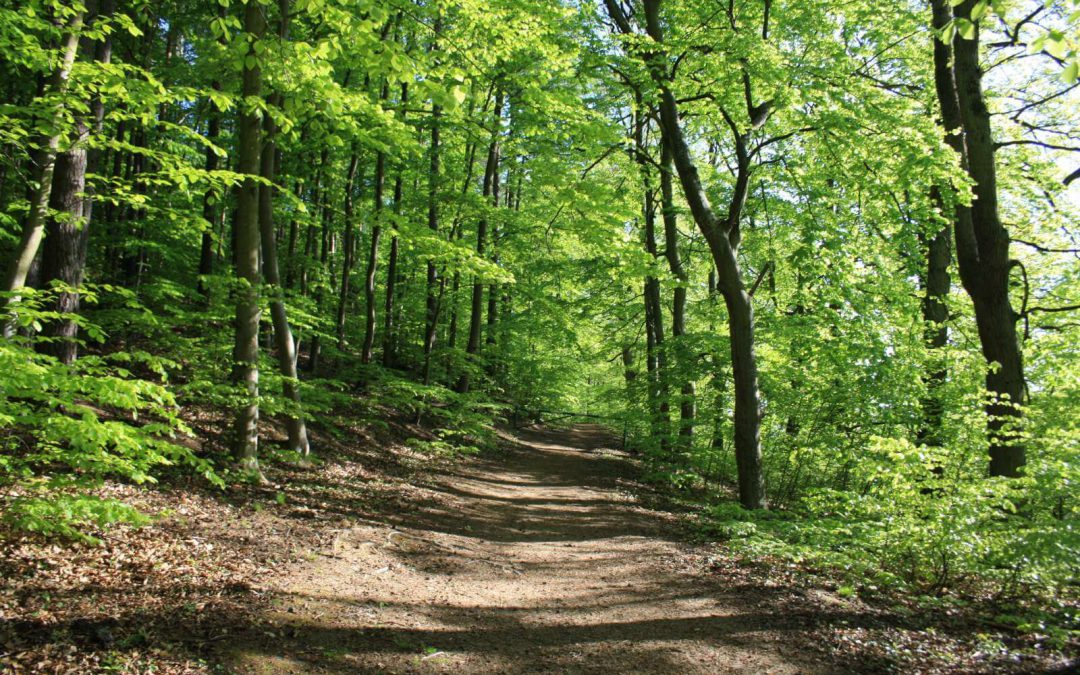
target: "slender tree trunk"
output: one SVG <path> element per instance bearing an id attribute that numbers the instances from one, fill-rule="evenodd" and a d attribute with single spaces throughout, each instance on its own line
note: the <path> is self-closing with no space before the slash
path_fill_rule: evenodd
<path id="1" fill-rule="evenodd" d="M 926 269 L 920 274 L 924 293 L 922 301 L 922 313 L 924 324 L 924 340 L 929 353 L 930 364 L 925 379 L 927 391 L 922 403 L 923 417 L 918 436 L 919 443 L 938 447 L 944 442 L 941 436 L 944 405 L 940 389 L 948 377 L 941 351 L 948 343 L 948 312 L 946 301 L 951 283 L 949 268 L 951 257 L 951 245 L 948 227 L 942 227 L 927 240 L 926 236 L 922 237 L 926 255 Z M 943 211 L 943 206 L 939 191 L 935 188 L 932 192 L 931 201 Z"/>
<path id="2" fill-rule="evenodd" d="M 331 192 L 328 178 L 327 183 L 323 190 L 323 200 L 320 212 L 320 234 L 318 264 L 319 276 L 315 293 L 315 305 L 318 312 L 322 312 L 327 288 L 333 291 L 334 272 L 333 267 L 334 241 L 331 229 L 332 212 L 327 201 Z M 321 356 L 321 337 L 319 333 L 315 333 L 310 342 L 307 369 L 311 372 L 318 372 Z"/>
<path id="3" fill-rule="evenodd" d="M 395 228 L 392 236 L 387 266 L 387 283 L 384 309 L 383 364 L 386 368 L 394 367 L 396 360 L 396 340 L 394 320 L 395 314 L 395 293 L 397 289 L 399 242 L 397 231 L 398 223 L 395 222 Z M 400 217 L 403 197 L 403 170 L 399 168 L 395 181 L 393 199 L 393 212 L 396 217 Z M 400 107 L 403 112 L 408 102 L 408 84 L 404 82 L 401 87 Z M 398 118 L 404 123 L 405 113 L 401 112 Z"/>
<path id="4" fill-rule="evenodd" d="M 440 283 L 435 260 L 428 260 L 426 272 L 426 301 L 425 326 L 423 340 L 423 380 L 426 385 L 431 383 L 431 363 L 437 332 L 440 299 L 435 290 Z M 433 236 L 437 235 L 439 228 L 438 186 L 440 178 L 441 162 L 440 132 L 442 108 L 433 102 L 430 137 L 430 160 L 428 182 L 428 201 L 427 224 Z M 441 26 L 441 21 L 436 26 L 435 32 L 437 37 Z"/>
<path id="5" fill-rule="evenodd" d="M 695 384 L 688 376 L 690 364 L 682 363 L 687 349 L 682 341 L 686 333 L 686 313 L 688 276 L 681 259 L 678 246 L 678 232 L 672 185 L 673 168 L 670 149 L 665 144 L 662 149 L 661 172 L 661 184 L 662 212 L 664 225 L 665 253 L 671 272 L 678 282 L 673 294 L 672 325 L 672 336 L 676 355 L 680 361 L 677 365 L 686 377 L 680 387 L 680 423 L 679 427 L 680 449 L 687 453 L 691 448 L 696 416 L 696 397 Z"/>
<path id="6" fill-rule="evenodd" d="M 661 423 L 661 418 L 658 412 L 658 402 L 659 394 L 657 384 L 659 378 L 658 373 L 656 326 L 653 308 L 654 304 L 651 300 L 650 280 L 646 279 L 644 286 L 645 329 L 646 339 L 646 371 L 647 375 L 646 388 L 646 401 L 648 408 L 650 428 L 650 434 L 652 438 L 666 439 L 667 431 Z"/>
<path id="7" fill-rule="evenodd" d="M 201 238 L 200 255 L 198 273 L 201 277 L 213 274 L 214 262 L 214 246 L 215 200 L 220 200 L 214 189 L 210 188 L 206 192 L 203 199 L 202 217 L 206 224 Z M 211 109 L 208 123 L 207 140 L 212 144 L 216 144 L 220 133 L 220 112 L 211 100 Z M 205 153 L 205 168 L 207 172 L 215 171 L 218 166 L 218 156 L 214 149 L 208 146 Z M 206 295 L 209 291 L 209 287 L 200 279 L 200 290 Z M 215 80 L 211 86 L 216 90 L 221 90 L 221 83 Z"/>
<path id="8" fill-rule="evenodd" d="M 235 455 L 242 468 L 258 473 L 258 429 L 259 409 L 258 332 L 261 313 L 259 261 L 260 245 L 259 212 L 259 184 L 256 178 L 260 171 L 260 115 L 244 105 L 241 110 L 238 126 L 238 170 L 245 178 L 238 191 L 235 225 L 236 233 L 236 263 L 239 285 L 236 308 L 236 337 L 233 357 L 235 382 L 243 386 L 246 400 L 237 412 L 235 424 Z M 254 100 L 261 95 L 261 72 L 254 44 L 263 38 L 266 26 L 261 5 L 250 1 L 244 8 L 244 29 L 252 38 L 242 74 L 242 95 L 246 101 Z"/>
<path id="9" fill-rule="evenodd" d="M 287 286 L 292 287 L 292 278 L 298 274 L 300 294 L 306 297 L 309 289 L 310 268 L 315 256 L 315 235 L 316 229 L 315 222 L 320 222 L 323 211 L 326 206 L 326 197 L 324 189 L 325 173 L 330 151 L 324 147 L 320 155 L 319 165 L 316 173 L 314 186 L 312 192 L 312 203 L 314 207 L 313 218 L 306 228 L 303 256 L 297 261 L 290 256 L 290 267 L 287 280 Z"/>
<path id="10" fill-rule="evenodd" d="M 724 437 L 723 419 L 725 415 L 724 410 L 726 403 L 726 390 L 727 380 L 721 353 L 712 353 L 712 365 L 713 369 L 711 383 L 714 392 L 714 409 L 715 413 L 713 433 L 710 445 L 716 455 L 723 451 L 725 442 Z M 715 269 L 710 269 L 708 277 L 708 291 L 710 303 L 715 313 L 720 296 L 717 286 L 717 277 Z M 710 321 L 710 331 L 716 331 L 715 325 Z"/>
<path id="11" fill-rule="evenodd" d="M 345 327 L 350 290 L 350 279 L 353 266 L 356 232 L 354 220 L 354 208 L 353 195 L 355 179 L 358 165 L 358 156 L 355 148 L 350 158 L 345 184 L 344 207 L 344 224 L 343 255 L 336 323 L 336 329 L 338 349 L 343 350 L 345 346 Z"/>
<path id="12" fill-rule="evenodd" d="M 990 475 L 1019 477 L 1026 462 L 1025 446 L 1021 440 L 1023 402 L 1025 389 L 1022 357 L 1015 324 L 1020 317 L 1012 308 L 1009 296 L 1009 280 L 1012 263 L 1009 257 L 1010 238 L 998 215 L 995 155 L 989 112 L 982 94 L 978 23 L 974 20 L 975 34 L 971 40 L 955 35 L 951 47 L 953 65 L 950 69 L 950 46 L 935 39 L 934 58 L 936 89 L 946 133 L 946 140 L 961 157 L 963 166 L 975 184 L 971 207 L 958 206 L 954 215 L 954 231 L 960 280 L 973 302 L 975 318 L 983 354 L 988 366 L 986 378 Z M 941 28 L 952 18 L 949 0 L 932 0 L 934 28 Z M 967 0 L 956 7 L 956 18 L 969 19 L 975 0 Z"/>
<path id="13" fill-rule="evenodd" d="M 283 395 L 295 405 L 297 409 L 301 409 L 296 347 L 287 316 L 284 293 L 280 278 L 273 213 L 274 185 L 278 152 L 276 146 L 276 126 L 273 116 L 266 114 L 263 126 L 264 133 L 261 160 L 261 175 L 265 182 L 259 185 L 258 216 L 264 277 L 271 293 L 270 307 L 275 345 L 278 355 L 279 367 L 283 380 Z M 310 445 L 303 415 L 287 414 L 285 419 L 288 437 L 289 450 L 306 458 L 310 453 Z M 289 0 L 279 0 L 280 25 L 279 36 L 282 41 L 288 40 Z M 270 106 L 281 107 L 281 96 L 275 92 L 268 102 Z"/>
<path id="14" fill-rule="evenodd" d="M 652 390 L 649 400 L 651 404 L 650 413 L 656 420 L 655 426 L 662 456 L 668 460 L 671 454 L 670 433 L 670 394 L 667 384 L 667 360 L 661 292 L 659 281 L 654 275 L 646 276 L 644 297 L 648 329 L 652 337 L 652 358 L 655 367 L 651 369 L 650 386 Z M 635 146 L 635 159 L 638 164 L 642 181 L 643 199 L 643 209 L 642 216 L 644 224 L 643 241 L 645 249 L 653 259 L 661 257 L 656 245 L 656 209 L 655 190 L 645 145 L 646 118 L 642 111 L 642 100 L 640 93 L 634 92 L 638 109 L 634 130 Z"/>
<path id="15" fill-rule="evenodd" d="M 66 104 L 64 100 L 68 89 L 70 74 L 78 49 L 80 32 L 83 26 L 83 12 L 77 12 L 70 18 L 61 41 L 61 59 L 50 79 L 45 95 L 56 98 L 48 128 L 57 129 L 45 141 L 44 148 L 37 156 L 40 162 L 37 177 L 37 186 L 31 197 L 30 206 L 15 253 L 6 273 L 3 290 L 9 292 L 17 291 L 24 287 L 28 275 L 36 257 L 44 234 L 57 157 L 62 136 L 61 128 Z M 9 338 L 14 334 L 15 322 L 7 321 L 4 325 L 4 335 Z M 8 304 L 14 304 L 19 300 L 15 295 L 8 298 Z"/>
<path id="16" fill-rule="evenodd" d="M 200 277 L 213 275 L 214 261 L 214 244 L 215 200 L 220 201 L 220 197 L 214 189 L 210 188 L 206 192 L 203 199 L 202 216 L 206 224 L 201 239 L 198 273 Z M 212 146 L 217 144 L 220 133 L 220 119 L 221 113 L 212 97 L 209 102 L 207 137 L 208 145 L 205 151 L 205 168 L 208 173 L 218 169 L 219 161 L 217 153 Z M 215 91 L 222 91 L 222 83 L 215 78 L 211 83 L 211 88 Z M 218 17 L 224 20 L 227 10 L 226 6 L 218 5 Z M 199 285 L 202 292 L 208 295 L 210 289 L 201 279 Z M 218 41 L 224 45 L 224 35 Z"/>
<path id="17" fill-rule="evenodd" d="M 503 94 L 500 90 L 496 95 L 493 116 L 492 136 L 490 141 L 482 189 L 483 200 L 486 205 L 491 200 L 493 189 L 497 189 L 496 176 L 499 166 L 501 113 L 503 105 Z M 480 353 L 481 329 L 483 315 L 483 300 L 484 284 L 477 279 L 473 285 L 471 307 L 469 337 L 466 353 L 474 357 Z M 481 258 L 485 255 L 488 221 L 486 212 L 478 221 L 476 254 Z M 469 392 L 470 385 L 470 372 L 467 367 L 459 380 L 457 390 L 461 393 Z M 493 204 L 498 207 L 498 197 L 496 193 Z"/>
<path id="18" fill-rule="evenodd" d="M 374 184 L 374 196 L 373 225 L 371 231 L 371 238 L 365 283 L 365 295 L 367 315 L 365 327 L 365 333 L 361 358 L 362 364 L 368 364 L 372 361 L 375 334 L 376 314 L 375 284 L 379 249 L 381 234 L 381 224 L 383 195 L 385 180 L 385 153 L 379 151 L 376 160 Z"/>
<path id="19" fill-rule="evenodd" d="M 745 145 L 745 137 L 735 132 L 738 166 L 738 173 L 726 218 L 721 219 L 713 210 L 704 189 L 682 128 L 677 101 L 670 87 L 667 67 L 659 51 L 642 51 L 642 58 L 660 92 L 660 117 L 664 140 L 669 146 L 691 212 L 708 245 L 718 272 L 718 286 L 727 306 L 735 395 L 734 430 L 740 501 L 748 509 L 764 508 L 766 503 L 761 461 L 760 430 L 761 413 L 754 339 L 754 324 L 751 300 L 743 282 L 736 255 L 740 234 L 739 225 L 749 179 L 749 168 Z M 655 43 L 662 44 L 664 39 L 659 14 L 660 0 L 644 0 L 646 31 Z M 623 33 L 633 33 L 632 27 L 616 0 L 604 0 L 609 14 Z M 747 85 L 748 108 L 752 106 Z"/>

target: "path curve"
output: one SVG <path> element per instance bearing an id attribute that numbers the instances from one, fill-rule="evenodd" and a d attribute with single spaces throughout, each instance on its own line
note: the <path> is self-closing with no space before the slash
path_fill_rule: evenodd
<path id="1" fill-rule="evenodd" d="M 679 540 L 672 515 L 642 507 L 629 490 L 635 467 L 599 427 L 581 425 L 568 431 L 522 431 L 504 455 L 465 462 L 438 476 L 423 497 L 385 523 L 346 528 L 336 535 L 330 550 L 272 583 L 276 606 L 262 620 L 276 628 L 241 640 L 229 660 L 240 671 L 276 673 L 439 672 L 498 673 L 785 673 L 822 671 L 821 665 L 787 638 L 802 627 L 799 617 L 778 616 L 765 589 L 702 576 L 679 562 L 690 548 Z"/>

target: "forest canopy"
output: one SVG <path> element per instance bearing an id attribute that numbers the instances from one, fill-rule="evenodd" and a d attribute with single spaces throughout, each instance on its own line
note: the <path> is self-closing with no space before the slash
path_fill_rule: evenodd
<path id="1" fill-rule="evenodd" d="M 260 480 L 267 464 L 320 462 L 308 428 L 343 429 L 346 418 L 377 426 L 393 410 L 435 428 L 426 450 L 453 454 L 492 446 L 498 425 L 564 411 L 608 423 L 642 457 L 651 480 L 697 505 L 703 532 L 751 554 L 812 562 L 869 583 L 935 596 L 976 587 L 999 597 L 1036 599 L 1050 626 L 1075 629 L 1080 465 L 1080 15 L 1079 0 L 933 0 L 891 3 L 814 0 L 0 0 L 0 321 L 0 503 L 5 531 L 92 541 L 112 522 L 143 523 L 147 516 L 98 489 L 109 480 L 149 486 L 172 475 L 192 475 L 212 486 Z M 269 421 L 286 429 L 286 444 L 264 442 Z"/>

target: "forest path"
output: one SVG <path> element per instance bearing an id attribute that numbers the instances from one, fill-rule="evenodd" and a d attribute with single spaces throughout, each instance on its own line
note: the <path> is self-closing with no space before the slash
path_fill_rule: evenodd
<path id="1" fill-rule="evenodd" d="M 501 455 L 468 460 L 436 474 L 421 497 L 384 522 L 342 529 L 329 550 L 267 583 L 275 599 L 259 623 L 276 629 L 251 631 L 232 644 L 226 661 L 243 673 L 318 672 L 620 673 L 817 672 L 823 667 L 792 635 L 815 624 L 800 612 L 784 612 L 781 595 L 763 586 L 696 573 L 680 561 L 693 548 L 679 540 L 673 515 L 644 507 L 629 491 L 636 468 L 600 428 L 582 425 L 566 431 L 524 430 Z"/>

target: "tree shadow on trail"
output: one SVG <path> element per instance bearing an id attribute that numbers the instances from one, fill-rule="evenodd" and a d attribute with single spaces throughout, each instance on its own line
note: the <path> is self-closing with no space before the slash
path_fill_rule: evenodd
<path id="1" fill-rule="evenodd" d="M 497 605 L 467 597 L 402 599 L 378 592 L 378 576 L 358 576 L 359 583 L 375 584 L 365 601 L 334 592 L 277 594 L 269 602 L 289 609 L 262 615 L 260 624 L 237 625 L 219 657 L 229 663 L 260 664 L 274 671 L 360 672 L 440 670 L 440 664 L 469 672 L 685 672 L 690 658 L 701 672 L 815 671 L 841 669 L 874 670 L 871 663 L 832 664 L 823 670 L 820 652 L 808 647 L 823 628 L 839 625 L 869 627 L 887 621 L 877 614 L 826 610 L 813 604 L 793 605 L 790 591 L 743 583 L 722 585 L 688 572 L 665 569 L 671 546 L 681 545 L 671 517 L 644 508 L 617 487 L 632 484 L 637 468 L 627 458 L 595 451 L 610 448 L 610 436 L 576 429 L 573 441 L 589 449 L 571 448 L 564 432 L 529 431 L 499 459 L 482 458 L 434 470 L 425 494 L 398 511 L 384 514 L 385 521 L 401 529 L 374 543 L 366 529 L 360 541 L 342 540 L 342 548 L 380 544 L 376 574 L 402 568 L 430 579 L 477 580 L 480 585 L 574 579 L 574 587 L 513 604 Z M 522 545 L 529 551 L 554 551 L 549 559 L 517 559 L 514 554 Z M 413 543 L 400 547 L 390 545 L 398 531 Z M 347 551 L 340 553 L 345 568 L 355 573 Z"/>
<path id="2" fill-rule="evenodd" d="M 8 617 L 0 621 L 0 645 L 5 652 L 28 645 L 67 644 L 88 652 L 122 654 L 155 650 L 173 660 L 224 664 L 229 668 L 267 672 L 427 672 L 454 668 L 471 672 L 685 672 L 691 657 L 700 672 L 767 671 L 777 662 L 809 671 L 821 671 L 820 653 L 811 646 L 831 626 L 872 627 L 890 620 L 879 615 L 792 603 L 789 590 L 726 581 L 674 568 L 667 557 L 682 545 L 675 517 L 644 507 L 631 496 L 638 469 L 632 458 L 612 449 L 617 439 L 596 426 L 564 431 L 526 430 L 501 455 L 415 469 L 381 446 L 334 443 L 324 466 L 281 470 L 274 480 L 287 486 L 287 502 L 269 508 L 285 533 L 264 546 L 292 547 L 289 533 L 303 529 L 321 542 L 320 552 L 297 570 L 320 570 L 319 563 L 335 557 L 338 543 L 350 548 L 363 542 L 348 539 L 354 527 L 378 533 L 378 565 L 436 581 L 476 580 L 480 589 L 486 584 L 536 583 L 537 578 L 573 585 L 501 604 L 445 594 L 403 598 L 380 595 L 380 569 L 363 576 L 350 567 L 359 548 L 341 552 L 346 589 L 327 585 L 321 593 L 280 590 L 270 585 L 207 588 L 177 578 L 160 600 L 149 607 L 133 603 L 108 617 L 93 613 L 80 618 Z M 108 596 L 125 590 L 88 585 L 56 596 L 57 603 L 72 600 L 80 593 Z M 217 534 L 219 545 L 237 547 L 253 532 L 242 527 Z M 872 663 L 831 663 L 828 670 L 872 670 Z M 348 593 L 348 584 L 360 584 L 371 601 Z"/>

